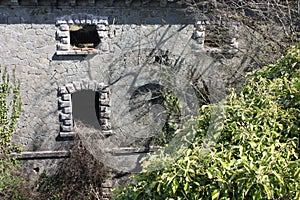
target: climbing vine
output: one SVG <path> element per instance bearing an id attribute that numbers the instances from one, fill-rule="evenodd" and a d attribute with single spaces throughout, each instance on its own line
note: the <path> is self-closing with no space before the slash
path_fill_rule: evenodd
<path id="1" fill-rule="evenodd" d="M 13 72 L 12 80 L 8 73 L 6 68 L 2 69 L 0 67 L 0 73 L 2 76 L 2 81 L 0 84 L 0 146 L 2 151 L 5 150 L 10 149 L 10 145 L 11 137 L 14 131 L 14 128 L 18 118 L 19 118 L 21 111 L 21 102 L 19 94 L 20 92 L 20 82 L 16 81 L 15 76 L 15 72 Z"/>
<path id="2" fill-rule="evenodd" d="M 9 157 L 9 155 L 12 151 L 21 150 L 18 146 L 11 144 L 11 140 L 14 129 L 17 121 L 21 113 L 20 85 L 20 82 L 15 79 L 15 72 L 12 73 L 11 77 L 6 68 L 0 68 L 1 79 L 0 88 L 0 159 L 0 199 L 13 199 L 17 198 L 18 194 L 16 190 L 17 185 L 23 180 L 15 176 L 14 171 L 20 164 L 14 159 Z"/>

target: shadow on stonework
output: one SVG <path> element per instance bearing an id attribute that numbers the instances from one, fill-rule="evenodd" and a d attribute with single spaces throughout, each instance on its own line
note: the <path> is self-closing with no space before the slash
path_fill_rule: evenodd
<path id="1" fill-rule="evenodd" d="M 85 60 L 87 55 L 59 55 L 55 54 L 52 56 L 52 60 L 55 61 L 67 61 L 72 60 L 77 61 L 81 61 Z"/>

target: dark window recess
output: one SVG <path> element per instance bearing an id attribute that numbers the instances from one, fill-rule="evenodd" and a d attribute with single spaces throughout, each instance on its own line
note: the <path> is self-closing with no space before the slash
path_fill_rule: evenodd
<path id="1" fill-rule="evenodd" d="M 72 25 L 70 27 L 70 43 L 73 47 L 73 49 L 80 48 L 94 48 L 98 46 L 100 42 L 100 41 L 97 30 L 95 25 L 86 25 L 82 26 Z"/>
<path id="2" fill-rule="evenodd" d="M 98 101 L 99 97 L 97 93 L 91 90 L 82 90 L 72 94 L 72 109 L 73 117 L 75 121 L 75 123 L 79 121 L 88 127 L 93 127 L 91 128 L 99 129 L 100 128 L 98 115 L 99 111 L 99 106 Z"/>
<path id="3" fill-rule="evenodd" d="M 224 48 L 228 47 L 231 41 L 230 40 L 231 38 L 229 32 L 229 28 L 225 26 L 211 25 L 206 27 L 204 44 L 206 47 L 219 48 Z"/>

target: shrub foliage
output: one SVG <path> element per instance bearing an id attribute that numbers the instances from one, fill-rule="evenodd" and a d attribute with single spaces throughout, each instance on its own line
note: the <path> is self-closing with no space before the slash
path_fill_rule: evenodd
<path id="1" fill-rule="evenodd" d="M 232 89 L 226 100 L 224 113 L 215 118 L 214 140 L 208 139 L 208 131 L 211 126 L 212 111 L 217 105 L 206 106 L 201 108 L 201 116 L 189 122 L 182 131 L 196 136 L 190 146 L 177 152 L 177 156 L 164 154 L 163 150 L 158 154 L 150 156 L 144 163 L 144 169 L 143 173 L 136 175 L 133 183 L 117 192 L 116 200 L 153 199 L 196 200 L 205 199 L 300 199 L 300 163 L 299 156 L 300 106 L 300 44 L 287 52 L 285 56 L 274 64 L 269 65 L 248 75 L 247 79 L 239 95 Z M 152 170 L 159 166 L 159 170 Z"/>

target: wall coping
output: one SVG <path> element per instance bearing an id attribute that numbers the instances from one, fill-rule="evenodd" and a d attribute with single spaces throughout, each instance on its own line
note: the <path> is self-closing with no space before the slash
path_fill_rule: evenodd
<path id="1" fill-rule="evenodd" d="M 94 6 L 98 3 L 97 2 L 96 0 L 81 0 L 80 2 L 76 0 L 70 0 L 66 1 L 58 0 L 49 0 L 47 3 L 47 5 L 56 5 L 58 4 L 72 6 L 77 6 L 78 4 L 82 4 L 90 6 Z M 21 2 L 20 0 L 9 0 L 5 2 L 1 2 L 0 5 L 20 6 L 26 5 L 26 6 L 30 5 L 31 6 L 36 6 L 45 5 L 45 2 L 39 2 L 39 0 L 29 0 Z M 175 1 L 173 0 L 159 0 L 159 2 L 158 6 L 161 7 L 166 7 L 168 3 L 171 3 Z M 123 1 L 126 6 L 131 6 L 133 0 L 125 0 Z M 145 2 L 140 2 L 143 4 L 153 3 L 150 1 L 143 1 Z M 113 4 L 115 0 L 111 0 L 106 2 L 110 3 L 108 4 Z M 99 2 L 104 2 L 103 0 Z"/>

